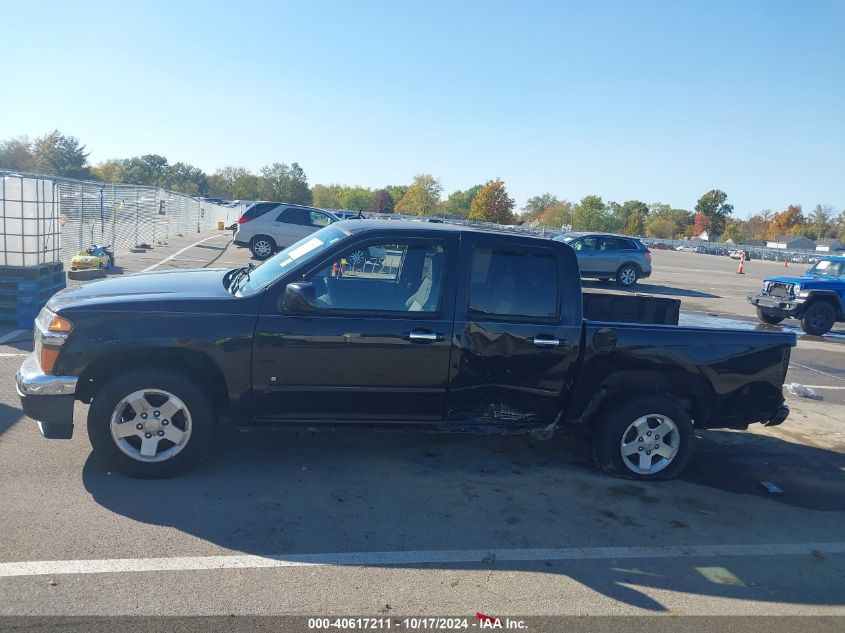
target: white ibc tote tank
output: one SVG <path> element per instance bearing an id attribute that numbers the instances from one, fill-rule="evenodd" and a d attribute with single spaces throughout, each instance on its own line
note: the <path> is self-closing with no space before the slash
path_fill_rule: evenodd
<path id="1" fill-rule="evenodd" d="M 0 230 L 2 230 L 2 243 L 0 243 L 0 266 L 32 266 L 57 262 L 60 258 L 60 234 L 61 230 L 58 188 L 55 182 L 49 179 L 34 176 L 4 175 L 0 187 Z"/>

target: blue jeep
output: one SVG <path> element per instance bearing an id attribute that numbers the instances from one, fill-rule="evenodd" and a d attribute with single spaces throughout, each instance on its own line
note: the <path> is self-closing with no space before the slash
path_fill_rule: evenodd
<path id="1" fill-rule="evenodd" d="M 820 336 L 828 332 L 837 321 L 845 321 L 845 257 L 823 257 L 801 277 L 775 277 L 765 279 L 759 294 L 748 297 L 749 302 L 755 305 L 758 318 L 762 323 L 777 324 L 787 318 L 799 318 L 802 329 L 808 334 Z"/>

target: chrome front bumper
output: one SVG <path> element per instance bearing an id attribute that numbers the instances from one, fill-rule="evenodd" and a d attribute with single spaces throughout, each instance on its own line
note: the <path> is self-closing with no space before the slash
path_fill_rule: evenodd
<path id="1" fill-rule="evenodd" d="M 38 421 L 40 431 L 44 437 L 51 439 L 71 439 L 73 431 L 73 409 L 78 378 L 74 376 L 61 376 L 46 374 L 42 371 L 37 358 L 34 353 L 27 357 L 16 375 L 16 384 L 23 411 L 29 417 Z"/>
<path id="2" fill-rule="evenodd" d="M 78 378 L 74 376 L 65 376 L 46 374 L 41 370 L 39 361 L 35 354 L 29 354 L 15 376 L 19 395 L 36 396 L 70 395 L 75 394 Z"/>

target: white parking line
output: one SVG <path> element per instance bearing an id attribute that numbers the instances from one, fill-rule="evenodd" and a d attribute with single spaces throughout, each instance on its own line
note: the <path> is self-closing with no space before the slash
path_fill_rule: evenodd
<path id="1" fill-rule="evenodd" d="M 0 358 L 8 358 L 19 357 L 23 357 L 29 355 L 26 353 L 0 353 Z"/>
<path id="2" fill-rule="evenodd" d="M 144 269 L 139 272 L 148 272 L 169 261 L 175 258 L 184 252 L 208 240 L 223 236 L 229 237 L 227 233 L 218 233 L 200 240 L 185 247 L 172 254 L 159 262 Z"/>
<path id="3" fill-rule="evenodd" d="M 367 566 L 482 563 L 495 564 L 504 562 L 561 561 L 653 558 L 779 556 L 790 555 L 845 554 L 845 543 L 804 543 L 790 544 L 706 545 L 578 548 L 424 551 L 365 552 L 266 556 L 250 555 L 233 555 L 153 558 L 46 561 L 32 561 L 0 563 L 0 577 L 13 577 L 47 575 L 217 570 L 328 566 Z"/>
<path id="4" fill-rule="evenodd" d="M 821 374 L 839 381 L 844 380 L 842 378 L 830 373 L 810 367 L 800 364 L 791 361 L 788 365 L 793 366 L 809 371 Z"/>

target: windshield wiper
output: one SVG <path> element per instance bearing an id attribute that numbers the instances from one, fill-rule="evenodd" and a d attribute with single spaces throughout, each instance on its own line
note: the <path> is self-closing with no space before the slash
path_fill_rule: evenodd
<path id="1" fill-rule="evenodd" d="M 224 283 L 228 282 L 227 288 L 233 294 L 239 290 L 241 279 L 249 280 L 249 273 L 257 267 L 251 262 L 247 265 L 229 272 L 226 276 L 228 279 L 224 279 Z"/>

